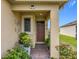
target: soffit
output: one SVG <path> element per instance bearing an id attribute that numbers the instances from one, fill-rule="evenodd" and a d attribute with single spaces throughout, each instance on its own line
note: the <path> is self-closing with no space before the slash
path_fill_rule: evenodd
<path id="1" fill-rule="evenodd" d="M 60 8 L 69 0 L 8 0 L 10 3 L 15 5 L 16 4 L 58 4 Z"/>

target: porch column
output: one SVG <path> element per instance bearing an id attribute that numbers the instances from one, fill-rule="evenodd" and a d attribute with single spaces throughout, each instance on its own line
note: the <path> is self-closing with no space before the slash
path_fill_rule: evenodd
<path id="1" fill-rule="evenodd" d="M 59 43 L 59 26 L 58 21 L 59 23 L 58 18 L 58 8 L 55 8 L 51 10 L 50 13 L 50 20 L 51 24 L 50 28 L 51 26 L 50 31 L 50 57 L 52 57 L 58 59 L 59 59 L 59 53 L 56 48 L 57 45 L 58 47 Z"/>
<path id="2" fill-rule="evenodd" d="M 32 33 L 31 38 L 32 36 L 32 48 L 35 48 L 36 38 L 36 22 L 34 14 L 31 21 L 31 27 Z"/>

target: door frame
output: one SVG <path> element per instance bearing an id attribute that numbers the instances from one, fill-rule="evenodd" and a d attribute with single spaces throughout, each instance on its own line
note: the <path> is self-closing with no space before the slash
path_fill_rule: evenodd
<path id="1" fill-rule="evenodd" d="M 37 39 L 36 37 L 36 45 L 37 44 L 44 44 L 44 42 L 38 42 Z M 41 22 L 40 21 L 36 21 L 36 36 L 37 38 L 37 22 Z M 45 20 L 44 22 L 44 28 L 45 26 Z M 43 30 L 45 31 L 45 29 Z M 44 32 L 44 33 L 45 33 L 46 32 Z"/>

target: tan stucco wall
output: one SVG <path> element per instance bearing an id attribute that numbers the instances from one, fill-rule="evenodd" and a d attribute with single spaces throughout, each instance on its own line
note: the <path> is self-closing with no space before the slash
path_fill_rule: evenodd
<path id="1" fill-rule="evenodd" d="M 15 14 L 11 11 L 9 3 L 5 0 L 2 0 L 1 3 L 1 55 L 3 56 L 6 52 L 7 50 L 13 47 L 14 47 L 15 44 L 18 40 L 18 35 L 17 35 L 20 30 L 18 30 L 18 26 L 19 26 L 18 21 L 18 19 L 19 15 Z M 19 27 L 19 28 L 20 28 L 21 27 Z"/>
<path id="2" fill-rule="evenodd" d="M 60 28 L 60 33 L 64 35 L 73 36 L 71 37 L 76 37 L 76 25 L 71 25 L 73 26 L 69 26 Z"/>

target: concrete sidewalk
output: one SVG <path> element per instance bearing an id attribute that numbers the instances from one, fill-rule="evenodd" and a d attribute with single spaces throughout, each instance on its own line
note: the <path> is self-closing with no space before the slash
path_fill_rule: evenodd
<path id="1" fill-rule="evenodd" d="M 32 48 L 31 53 L 31 55 L 32 59 L 49 59 L 49 51 L 46 45 L 42 44 L 37 44 L 35 48 Z"/>

